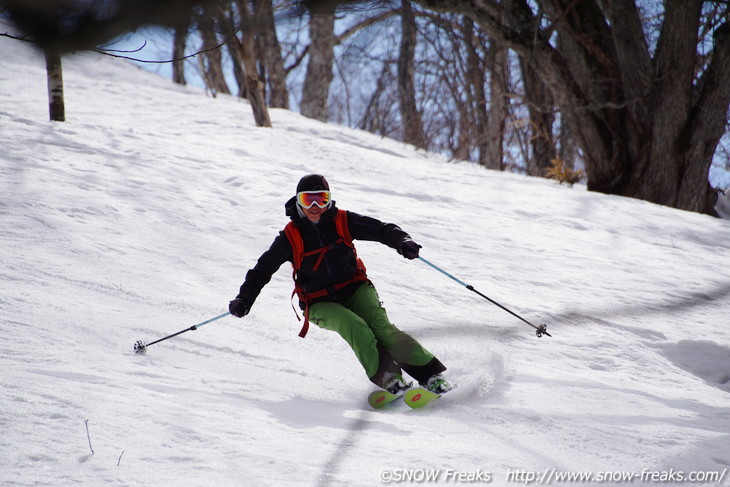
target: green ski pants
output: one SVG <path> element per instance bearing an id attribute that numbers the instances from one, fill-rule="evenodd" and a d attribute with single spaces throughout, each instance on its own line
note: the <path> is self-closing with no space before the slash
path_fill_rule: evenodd
<path id="1" fill-rule="evenodd" d="M 341 302 L 318 302 L 311 305 L 309 311 L 309 319 L 319 327 L 339 333 L 351 347 L 371 381 L 382 387 L 382 377 L 384 373 L 391 372 L 400 373 L 402 368 L 419 381 L 426 381 L 430 375 L 445 369 L 435 357 L 408 334 L 400 330 L 389 321 L 385 310 L 381 305 L 376 289 L 369 283 L 364 283 L 347 299 Z"/>

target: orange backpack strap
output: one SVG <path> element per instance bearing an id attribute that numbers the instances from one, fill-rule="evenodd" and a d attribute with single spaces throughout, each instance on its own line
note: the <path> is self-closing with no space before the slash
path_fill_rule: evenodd
<path id="1" fill-rule="evenodd" d="M 291 220 L 285 227 L 284 231 L 291 245 L 293 254 L 292 263 L 293 270 L 292 275 L 295 285 L 291 298 L 293 300 L 294 296 L 296 295 L 305 302 L 304 319 L 303 327 L 298 335 L 304 339 L 309 327 L 309 321 L 308 317 L 309 305 L 303 292 L 296 283 L 297 272 L 301 266 L 304 254 L 304 246 L 300 231 Z M 292 307 L 298 320 L 301 320 L 293 303 Z"/>
<path id="2" fill-rule="evenodd" d="M 347 218 L 347 210 L 339 210 L 335 217 L 335 223 L 338 235 L 341 237 L 346 245 L 354 249 L 353 239 L 350 233 Z"/>
<path id="3" fill-rule="evenodd" d="M 357 262 L 358 270 L 357 280 L 367 280 L 366 275 L 366 269 L 364 264 L 361 259 L 357 256 L 357 253 L 353 243 L 353 239 L 350 233 L 347 217 L 347 210 L 339 210 L 335 218 L 335 223 L 338 235 L 342 238 L 345 244 L 353 250 Z"/>
<path id="4" fill-rule="evenodd" d="M 304 246 L 300 231 L 291 220 L 285 227 L 284 231 L 291 245 L 293 253 L 293 257 L 292 264 L 295 270 L 295 271 L 301 267 L 304 251 Z"/>

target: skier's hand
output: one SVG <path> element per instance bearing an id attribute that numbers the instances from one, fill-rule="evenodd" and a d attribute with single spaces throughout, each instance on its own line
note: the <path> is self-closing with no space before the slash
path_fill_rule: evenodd
<path id="1" fill-rule="evenodd" d="M 234 316 L 241 318 L 247 315 L 251 309 L 251 305 L 247 301 L 242 298 L 237 298 L 229 302 L 229 312 Z"/>
<path id="2" fill-rule="evenodd" d="M 422 246 L 410 239 L 405 239 L 401 244 L 398 251 L 404 257 L 408 259 L 416 259 L 419 255 L 419 250 Z"/>

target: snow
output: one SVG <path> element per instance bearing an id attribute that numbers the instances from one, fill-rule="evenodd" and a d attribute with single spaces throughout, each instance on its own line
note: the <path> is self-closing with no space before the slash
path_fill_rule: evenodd
<path id="1" fill-rule="evenodd" d="M 0 249 L 0 478 L 3 486 L 55 485 L 156 486 L 366 486 L 423 483 L 432 485 L 558 483 L 564 473 L 587 473 L 593 480 L 573 480 L 573 486 L 617 482 L 621 475 L 635 475 L 630 485 L 728 485 L 730 458 L 730 222 L 514 174 L 500 173 L 458 163 L 374 135 L 310 120 L 288 111 L 272 110 L 273 129 L 255 128 L 248 104 L 231 97 L 208 98 L 198 89 L 180 87 L 129 64 L 90 53 L 63 58 L 67 122 L 48 122 L 44 61 L 24 43 L 0 37 Z M 302 174 L 324 172 L 339 206 L 401 225 L 422 246 L 422 256 L 532 322 L 547 325 L 552 337 L 537 338 L 527 325 L 419 261 L 407 261 L 391 249 L 371 242 L 355 242 L 393 322 L 416 337 L 445 363 L 457 389 L 425 410 L 413 411 L 402 405 L 383 411 L 370 411 L 365 398 L 374 389 L 339 336 L 313 326 L 304 341 L 290 304 L 291 270 L 283 265 L 244 320 L 226 317 L 134 354 L 135 340 L 150 342 L 224 313 L 248 270 L 287 221 L 282 208 Z"/>

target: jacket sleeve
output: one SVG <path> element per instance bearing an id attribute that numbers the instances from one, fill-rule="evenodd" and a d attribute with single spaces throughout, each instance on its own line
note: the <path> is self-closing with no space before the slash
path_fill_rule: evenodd
<path id="1" fill-rule="evenodd" d="M 263 288 L 270 281 L 272 276 L 280 267 L 284 262 L 293 260 L 293 252 L 290 244 L 284 232 L 280 232 L 269 249 L 260 256 L 257 263 L 252 269 L 248 271 L 244 282 L 241 286 L 237 298 L 241 298 L 247 301 L 249 306 L 253 304 Z"/>
<path id="2" fill-rule="evenodd" d="M 409 234 L 404 231 L 398 226 L 392 223 L 385 223 L 374 218 L 348 211 L 348 225 L 350 233 L 353 239 L 361 240 L 376 241 L 395 249 L 399 248 L 403 241 L 410 238 Z"/>

